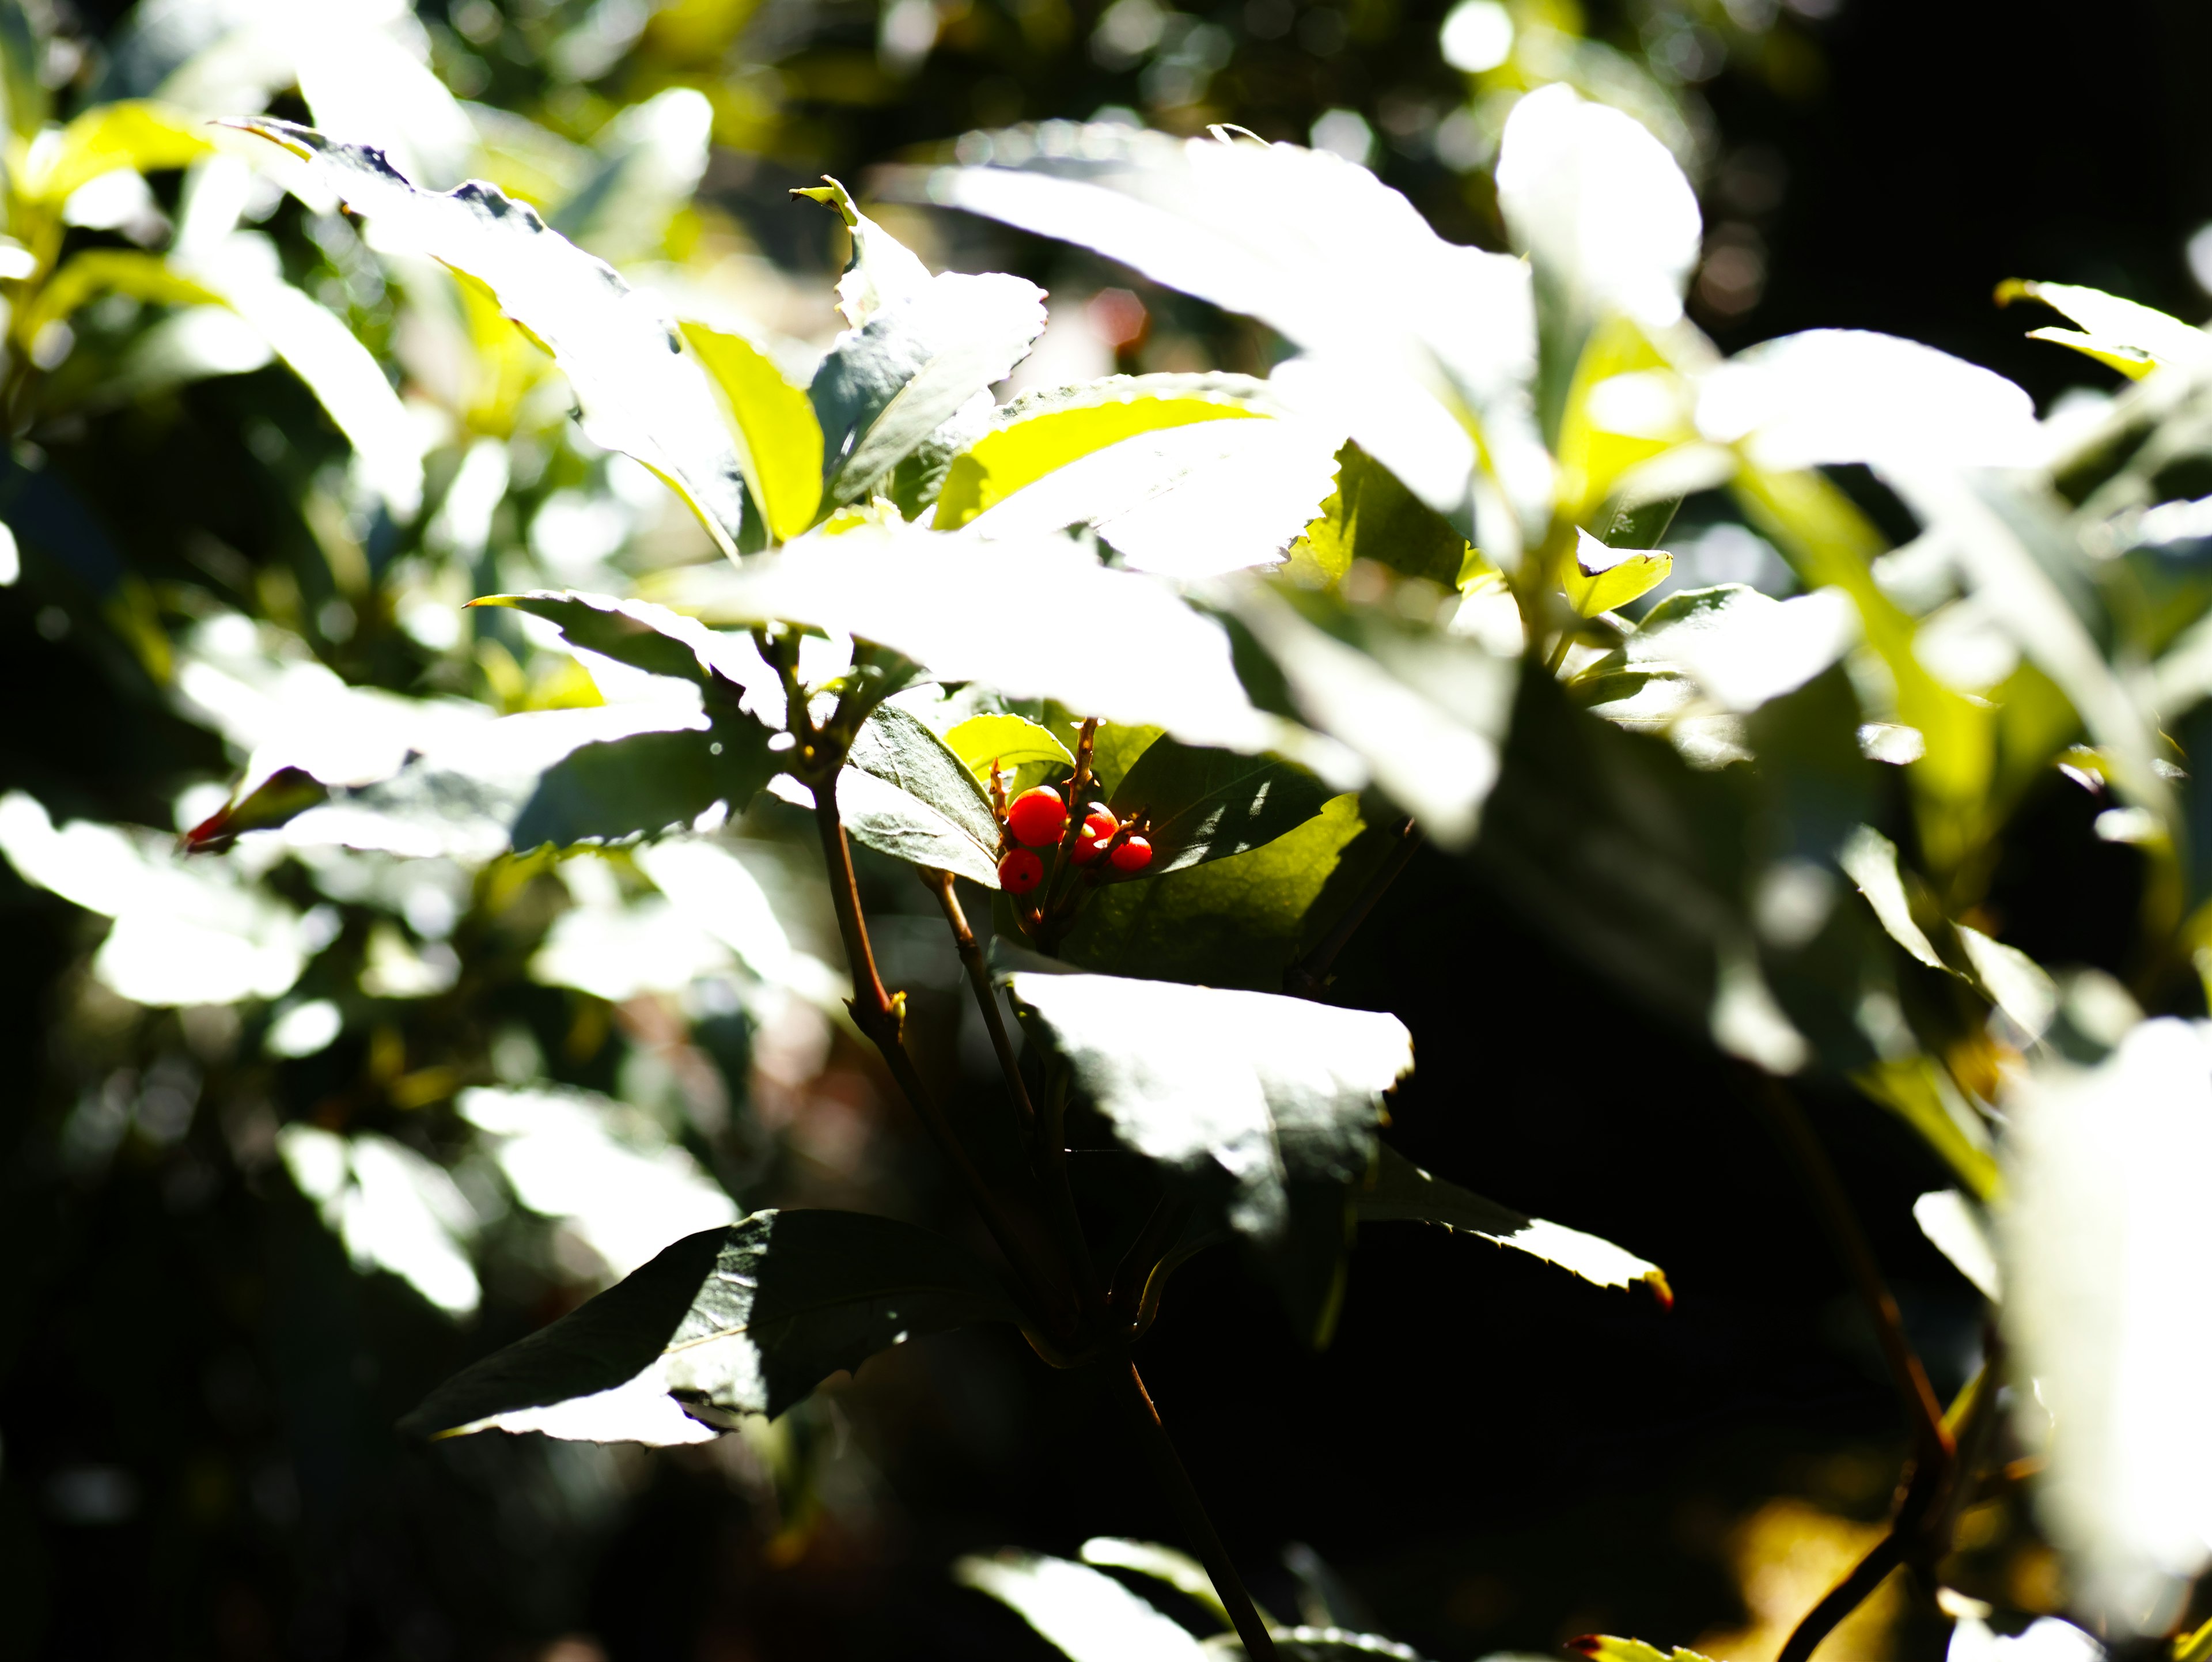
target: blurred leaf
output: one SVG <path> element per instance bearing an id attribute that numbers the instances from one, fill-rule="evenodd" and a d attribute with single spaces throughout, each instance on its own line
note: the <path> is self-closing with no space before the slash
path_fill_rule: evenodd
<path id="1" fill-rule="evenodd" d="M 2002 1302 L 2001 1275 L 1987 1221 L 1978 1208 L 1957 1190 L 1942 1190 L 1923 1194 L 1917 1199 L 1911 1210 L 1923 1234 L 1982 1294 L 1994 1303 Z"/>
<path id="2" fill-rule="evenodd" d="M 1152 1543 L 1119 1537 L 1094 1537 L 1085 1542 L 1079 1552 L 1082 1561 L 1090 1565 L 1122 1568 L 1154 1578 L 1205 1606 L 1226 1627 L 1231 1619 L 1204 1565 L 1183 1552 Z"/>
<path id="3" fill-rule="evenodd" d="M 906 654 L 947 681 L 981 680 L 1011 697 L 1051 697 L 1071 710 L 1131 723 L 1158 722 L 1188 742 L 1261 751 L 1281 743 L 1284 731 L 1254 709 L 1236 677 L 1225 635 L 1156 578 L 1108 569 L 1062 538 L 982 545 L 913 527 L 873 524 L 833 534 L 817 531 L 738 570 L 727 565 L 685 570 L 670 587 L 672 599 L 714 623 L 789 622 L 850 634 Z M 1081 618 L 1080 630 L 1038 628 L 1035 619 Z M 1021 615 L 1010 618 L 1004 606 L 1018 596 Z"/>
<path id="4" fill-rule="evenodd" d="M 623 1282 L 528 1337 L 479 1361 L 441 1386 L 401 1422 L 403 1431 L 434 1437 L 498 1428 L 586 1440 L 669 1444 L 707 1440 L 746 1414 L 781 1415 L 826 1378 L 910 1336 L 975 1322 L 1018 1320 L 1016 1312 L 986 1268 L 954 1242 L 889 1219 L 834 1210 L 770 1210 L 679 1240 Z"/>
<path id="5" fill-rule="evenodd" d="M 1590 1635 L 1568 1641 L 1565 1647 L 1595 1662 L 1710 1662 L 1710 1659 L 1686 1647 L 1677 1647 L 1669 1653 L 1638 1640 Z"/>
<path id="6" fill-rule="evenodd" d="M 655 301 L 635 290 L 609 267 L 547 228 L 534 209 L 477 181 L 442 194 L 419 191 L 371 149 L 338 143 L 289 123 L 259 118 L 240 125 L 302 157 L 349 205 L 371 221 L 380 243 L 426 254 L 489 289 L 504 312 L 551 355 L 574 387 L 586 433 L 595 442 L 631 456 L 667 480 L 694 508 L 726 552 L 734 552 L 741 519 L 741 467 L 711 392 L 697 364 L 684 356 L 673 326 Z"/>
<path id="7" fill-rule="evenodd" d="M 2109 365 L 2134 380 L 2168 363 L 2199 369 L 2212 366 L 2212 336 L 2160 311 L 2087 287 L 2011 278 L 1997 286 L 1996 299 L 2001 306 L 2020 299 L 2036 300 L 2062 313 L 2087 332 L 2045 328 L 2030 332 L 2030 338 L 2064 344 Z"/>
<path id="8" fill-rule="evenodd" d="M 1027 393 L 996 412 L 992 430 L 952 463 L 932 525 L 940 530 L 956 529 L 1048 474 L 1076 460 L 1138 435 L 1200 422 L 1260 417 L 1272 413 L 1264 382 L 1238 375 L 1158 374 L 1133 377 L 1120 375 L 1070 387 Z"/>
<path id="9" fill-rule="evenodd" d="M 897 705 L 881 705 L 861 728 L 837 782 L 837 803 L 849 836 L 867 846 L 921 867 L 951 871 L 990 889 L 997 889 L 1001 833 L 989 800 L 966 762 L 924 723 Z"/>
<path id="10" fill-rule="evenodd" d="M 189 853 L 220 852 L 231 846 L 240 833 L 281 826 L 307 809 L 328 799 L 328 789 L 302 769 L 289 766 L 277 769 L 243 797 L 234 801 L 183 834 L 183 846 Z"/>
<path id="11" fill-rule="evenodd" d="M 1576 554 L 1564 577 L 1566 596 L 1580 617 L 1589 618 L 1620 608 L 1664 581 L 1672 572 L 1673 557 L 1668 552 L 1612 549 L 1578 528 Z"/>
<path id="12" fill-rule="evenodd" d="M 1383 1096 L 1413 1065 L 1410 1036 L 1395 1017 L 1276 995 L 1098 975 L 1017 973 L 1010 983 L 1015 1003 L 1071 1068 L 1077 1091 L 1094 1105 L 1119 1141 L 1182 1181 L 1256 1253 L 1303 1337 L 1324 1343 L 1334 1322 L 1352 1189 L 1367 1176 Z"/>
<path id="13" fill-rule="evenodd" d="M 1939 1065 L 1925 1056 L 1911 1056 L 1874 1063 L 1851 1075 L 1851 1082 L 1865 1094 L 1898 1115 L 1935 1150 L 1978 1199 L 1990 1201 L 1998 1190 L 1998 1171 L 1989 1132 Z"/>
<path id="14" fill-rule="evenodd" d="M 821 502 L 823 466 L 822 430 L 806 393 L 788 382 L 769 357 L 740 336 L 717 331 L 698 322 L 684 321 L 681 330 L 727 402 L 737 434 L 738 457 L 755 501 L 760 504 L 772 539 L 780 543 L 800 533 L 812 522 Z"/>
<path id="15" fill-rule="evenodd" d="M 28 201 L 61 204 L 82 186 L 118 167 L 144 173 L 182 167 L 213 149 L 202 121 L 185 111 L 148 101 L 131 100 L 97 105 L 70 120 L 49 153 L 42 146 L 32 154 L 47 155 L 46 166 L 18 175 L 15 186 Z"/>
<path id="16" fill-rule="evenodd" d="M 1358 1662 L 1358 1659 L 1385 1659 L 1389 1662 L 1422 1662 L 1419 1655 L 1412 1647 L 1376 1635 L 1349 1632 L 1340 1629 L 1300 1626 L 1271 1631 L 1277 1656 L 1283 1662 Z M 1222 1647 L 1232 1655 L 1245 1654 L 1241 1645 Z"/>
<path id="17" fill-rule="evenodd" d="M 179 306 L 228 303 L 223 295 L 178 271 L 159 256 L 128 249 L 92 248 L 72 254 L 38 290 L 16 326 L 23 338 L 32 339 L 49 324 L 66 320 L 81 307 L 102 294 L 119 293 L 146 302 Z"/>
<path id="18" fill-rule="evenodd" d="M 1525 1251 L 1600 1286 L 1629 1288 L 1640 1282 L 1650 1284 L 1664 1304 L 1671 1305 L 1674 1298 L 1661 1269 L 1597 1236 L 1527 1216 L 1430 1174 L 1382 1142 L 1371 1184 L 1357 1196 L 1357 1215 L 1361 1222 L 1408 1221 L 1439 1225 L 1456 1232 L 1474 1233 Z"/>
<path id="19" fill-rule="evenodd" d="M 980 781 L 987 783 L 994 764 L 1007 771 L 1027 763 L 1044 763 L 1074 770 L 1074 757 L 1050 730 L 1018 715 L 998 714 L 975 716 L 958 723 L 944 734 L 944 741 Z"/>
<path id="20" fill-rule="evenodd" d="M 1188 746 L 1164 735 L 1146 748 L 1113 791 L 1109 804 L 1123 820 L 1142 810 L 1149 813 L 1147 836 L 1155 853 L 1146 876 L 1162 875 L 1261 847 L 1318 815 L 1329 794 L 1310 773 L 1273 758 Z"/>
<path id="21" fill-rule="evenodd" d="M 1356 794 L 1331 798 L 1315 816 L 1260 849 L 1146 881 L 1109 884 L 1090 897 L 1059 952 L 1068 962 L 1097 971 L 1270 992 L 1280 989 L 1287 967 L 1313 945 L 1387 849 L 1388 831 L 1364 825 Z"/>
<path id="22" fill-rule="evenodd" d="M 1498 744 L 1511 715 L 1515 667 L 1469 638 L 1401 622 L 1374 608 L 1353 609 L 1328 596 L 1249 581 L 1224 589 L 1219 599 L 1264 654 L 1291 708 L 1310 726 L 1341 743 L 1364 762 L 1375 783 L 1416 817 L 1433 838 L 1446 848 L 1462 847 L 1472 838 L 1498 767 Z"/>
<path id="23" fill-rule="evenodd" d="M 1068 1561 L 1032 1553 L 1007 1551 L 993 1557 L 967 1556 L 956 1561 L 951 1570 L 956 1580 L 1008 1606 L 1072 1662 L 1207 1662 L 1214 1654 L 1188 1631 L 1109 1574 Z"/>
<path id="24" fill-rule="evenodd" d="M 1098 124 L 1076 128 L 1048 153 L 1025 142 L 1019 165 L 906 169 L 888 177 L 887 187 L 910 198 L 969 210 L 1096 250 L 1167 286 L 1264 321 L 1307 353 L 1317 394 L 1325 386 L 1360 444 L 1434 507 L 1448 512 L 1463 503 L 1475 454 L 1462 413 L 1470 408 L 1492 417 L 1486 437 L 1504 447 L 1535 353 L 1527 270 L 1518 260 L 1443 241 L 1405 198 L 1364 168 L 1325 153 L 1221 136 L 1185 140 Z M 1291 385 L 1284 366 L 1272 379 L 1279 394 Z"/>
<path id="25" fill-rule="evenodd" d="M 777 770 L 775 759 L 767 749 L 769 730 L 732 709 L 717 717 L 708 730 L 644 733 L 580 746 L 544 772 L 513 822 L 510 843 L 518 853 L 548 843 L 561 849 L 592 838 L 613 841 L 684 829 L 719 802 L 740 814 Z"/>
<path id="26" fill-rule="evenodd" d="M 1329 583 L 1340 582 L 1355 559 L 1364 558 L 1450 590 L 1456 587 L 1471 547 L 1457 530 L 1355 442 L 1348 441 L 1337 454 L 1336 490 L 1322 504 L 1320 517 L 1305 527 L 1302 548 L 1293 551 L 1293 561 L 1310 557 Z"/>

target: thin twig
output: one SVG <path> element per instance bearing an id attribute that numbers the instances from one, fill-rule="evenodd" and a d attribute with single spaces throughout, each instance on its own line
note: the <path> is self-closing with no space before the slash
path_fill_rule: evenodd
<path id="1" fill-rule="evenodd" d="M 1948 1467 L 1956 1450 L 1924 1370 L 1905 1331 L 1901 1315 L 1840 1183 L 1796 1099 L 1777 1080 L 1765 1080 L 1764 1101 L 1814 1202 L 1816 1209 L 1875 1325 L 1882 1353 L 1911 1426 L 1922 1464 Z"/>
<path id="2" fill-rule="evenodd" d="M 1776 1662 L 1807 1662 L 1820 1642 L 1874 1592 L 1884 1579 L 1904 1562 L 1905 1543 L 1899 1530 L 1893 1528 L 1842 1581 L 1828 1593 L 1801 1622 L 1782 1650 Z"/>
<path id="3" fill-rule="evenodd" d="M 948 871 L 925 868 L 921 871 L 924 883 L 935 893 L 943 910 L 1012 1096 L 1024 1129 L 1034 1133 L 1037 1119 L 1003 1019 L 982 953 L 956 895 L 954 874 Z"/>
<path id="4" fill-rule="evenodd" d="M 1133 1361 L 1126 1364 L 1124 1397 L 1158 1478 L 1169 1493 L 1184 1529 L 1208 1574 L 1251 1662 L 1275 1662 L 1273 1641 L 1232 1564 L 1168 1434 Z"/>
<path id="5" fill-rule="evenodd" d="M 1385 891 L 1409 863 L 1424 839 L 1414 820 L 1407 817 L 1395 827 L 1396 840 L 1385 859 L 1326 937 L 1284 974 L 1285 990 L 1295 996 L 1316 997 L 1326 985 L 1328 972 L 1338 954 L 1373 910 Z"/>

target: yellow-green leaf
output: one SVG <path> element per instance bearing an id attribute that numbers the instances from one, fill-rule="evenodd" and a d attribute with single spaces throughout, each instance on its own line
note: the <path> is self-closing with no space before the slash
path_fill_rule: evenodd
<path id="1" fill-rule="evenodd" d="M 1710 1662 L 1710 1659 L 1686 1647 L 1676 1647 L 1669 1653 L 1639 1640 L 1602 1635 L 1588 1635 L 1568 1641 L 1565 1647 L 1595 1662 Z"/>
<path id="2" fill-rule="evenodd" d="M 956 725 L 944 735 L 945 743 L 980 780 L 987 781 L 994 763 L 1007 770 L 1028 763 L 1059 764 L 1073 770 L 1075 759 L 1064 744 L 1046 728 L 1018 715 L 1000 714 L 974 716 Z"/>
<path id="3" fill-rule="evenodd" d="M 1291 575 L 1316 575 L 1331 585 L 1342 580 L 1354 559 L 1364 558 L 1449 588 L 1457 586 L 1474 551 L 1453 526 L 1355 442 L 1348 442 L 1339 451 L 1335 491 L 1322 504 L 1322 514 L 1309 525 L 1291 557 Z"/>
<path id="4" fill-rule="evenodd" d="M 2010 279 L 1999 286 L 1996 297 L 2001 306 L 2021 299 L 2037 301 L 2059 312 L 2080 326 L 2079 331 L 2047 328 L 2030 332 L 2030 338 L 2062 344 L 2105 363 L 2135 380 L 2163 365 L 2212 366 L 2212 336 L 2157 309 L 2086 286 Z"/>
<path id="5" fill-rule="evenodd" d="M 1663 581 L 1672 572 L 1672 554 L 1664 551 L 1610 548 L 1578 528 L 1577 552 L 1563 579 L 1567 597 L 1581 617 L 1594 617 L 1629 603 Z"/>
<path id="6" fill-rule="evenodd" d="M 61 202 L 89 181 L 123 167 L 143 173 L 183 167 L 213 149 L 199 122 L 185 113 L 149 101 L 125 100 L 97 106 L 76 118 L 64 129 L 44 166 L 27 168 L 19 187 L 25 197 L 34 201 Z"/>
<path id="7" fill-rule="evenodd" d="M 1162 375 L 1131 378 L 1119 377 L 1073 391 L 1093 395 L 1077 403 L 1055 403 L 1027 417 L 1017 417 L 981 440 L 952 463 L 941 491 L 933 525 L 939 529 L 957 529 L 1030 484 L 1078 459 L 1139 434 L 1212 420 L 1263 416 L 1268 412 L 1215 393 L 1187 390 L 1194 377 Z"/>
<path id="8" fill-rule="evenodd" d="M 103 293 L 118 292 L 143 301 L 177 305 L 229 304 L 225 296 L 175 271 L 161 257 L 130 250 L 103 248 L 81 251 L 67 260 L 40 290 L 17 326 L 22 338 L 31 339 L 48 324 L 66 319 L 86 302 Z"/>
<path id="9" fill-rule="evenodd" d="M 722 395 L 731 417 L 740 464 L 774 540 L 780 543 L 805 530 L 820 507 L 823 443 L 822 432 L 805 390 L 791 384 L 766 355 L 741 337 L 686 320 L 681 329 Z"/>

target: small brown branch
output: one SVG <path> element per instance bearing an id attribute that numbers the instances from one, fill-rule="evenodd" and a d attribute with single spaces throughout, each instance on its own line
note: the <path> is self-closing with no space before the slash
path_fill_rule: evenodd
<path id="1" fill-rule="evenodd" d="M 1387 856 L 1325 938 L 1285 972 L 1285 990 L 1295 996 L 1316 998 L 1326 985 L 1328 970 L 1341 950 L 1374 909 L 1386 890 L 1410 862 L 1424 839 L 1415 821 L 1408 817 L 1395 827 L 1396 840 Z"/>
<path id="2" fill-rule="evenodd" d="M 1036 1299 L 1044 1317 L 1062 1334 L 1074 1330 L 1075 1279 L 1041 1222 L 1016 1215 L 980 1171 L 922 1080 L 902 1042 L 903 995 L 888 995 L 878 973 L 861 910 L 850 849 L 836 806 L 834 776 L 815 787 L 817 825 L 829 874 L 833 902 L 856 994 L 849 1007 L 856 1024 L 877 1047 L 902 1092 L 958 1177 L 994 1239 Z"/>
<path id="3" fill-rule="evenodd" d="M 1890 1573 L 1904 1563 L 1905 1545 L 1900 1528 L 1894 1528 L 1867 1554 L 1866 1557 L 1804 1617 L 1784 1647 L 1776 1662 L 1807 1662 L 1826 1636 L 1872 1594 Z"/>
<path id="4" fill-rule="evenodd" d="M 1840 1183 L 1796 1100 L 1779 1082 L 1769 1077 L 1764 1081 L 1763 1100 L 1815 1204 L 1815 1208 L 1875 1328 L 1880 1347 L 1914 1434 L 1921 1465 L 1948 1469 L 1955 1452 L 1953 1439 L 1924 1370 L 1905 1331 L 1901 1314 Z"/>
<path id="5" fill-rule="evenodd" d="M 1230 1559 L 1173 1444 L 1133 1360 L 1126 1364 L 1124 1397 L 1155 1475 L 1168 1495 L 1235 1628 L 1250 1662 L 1275 1662 L 1273 1641 Z"/>
<path id="6" fill-rule="evenodd" d="M 1037 1117 L 1019 1069 L 1017 1056 L 1006 1028 L 984 957 L 957 897 L 953 873 L 926 868 L 921 870 L 922 881 L 935 893 L 945 916 L 1012 1096 L 1024 1129 L 1034 1133 Z"/>

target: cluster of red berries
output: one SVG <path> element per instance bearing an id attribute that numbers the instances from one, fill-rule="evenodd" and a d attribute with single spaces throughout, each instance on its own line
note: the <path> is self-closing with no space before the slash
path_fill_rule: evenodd
<path id="1" fill-rule="evenodd" d="M 1013 895 L 1025 894 L 1036 887 L 1045 876 L 1045 863 L 1036 849 L 1056 846 L 1065 837 L 1071 816 L 1069 807 L 1057 790 L 1042 786 L 1024 793 L 1007 806 L 1006 828 L 1017 843 L 1000 861 L 999 874 L 1003 889 Z M 1092 802 L 1068 856 L 1078 866 L 1089 866 L 1103 855 L 1115 871 L 1129 875 L 1144 870 L 1152 862 L 1153 852 L 1148 839 L 1139 834 L 1122 835 L 1122 825 L 1104 803 Z"/>

